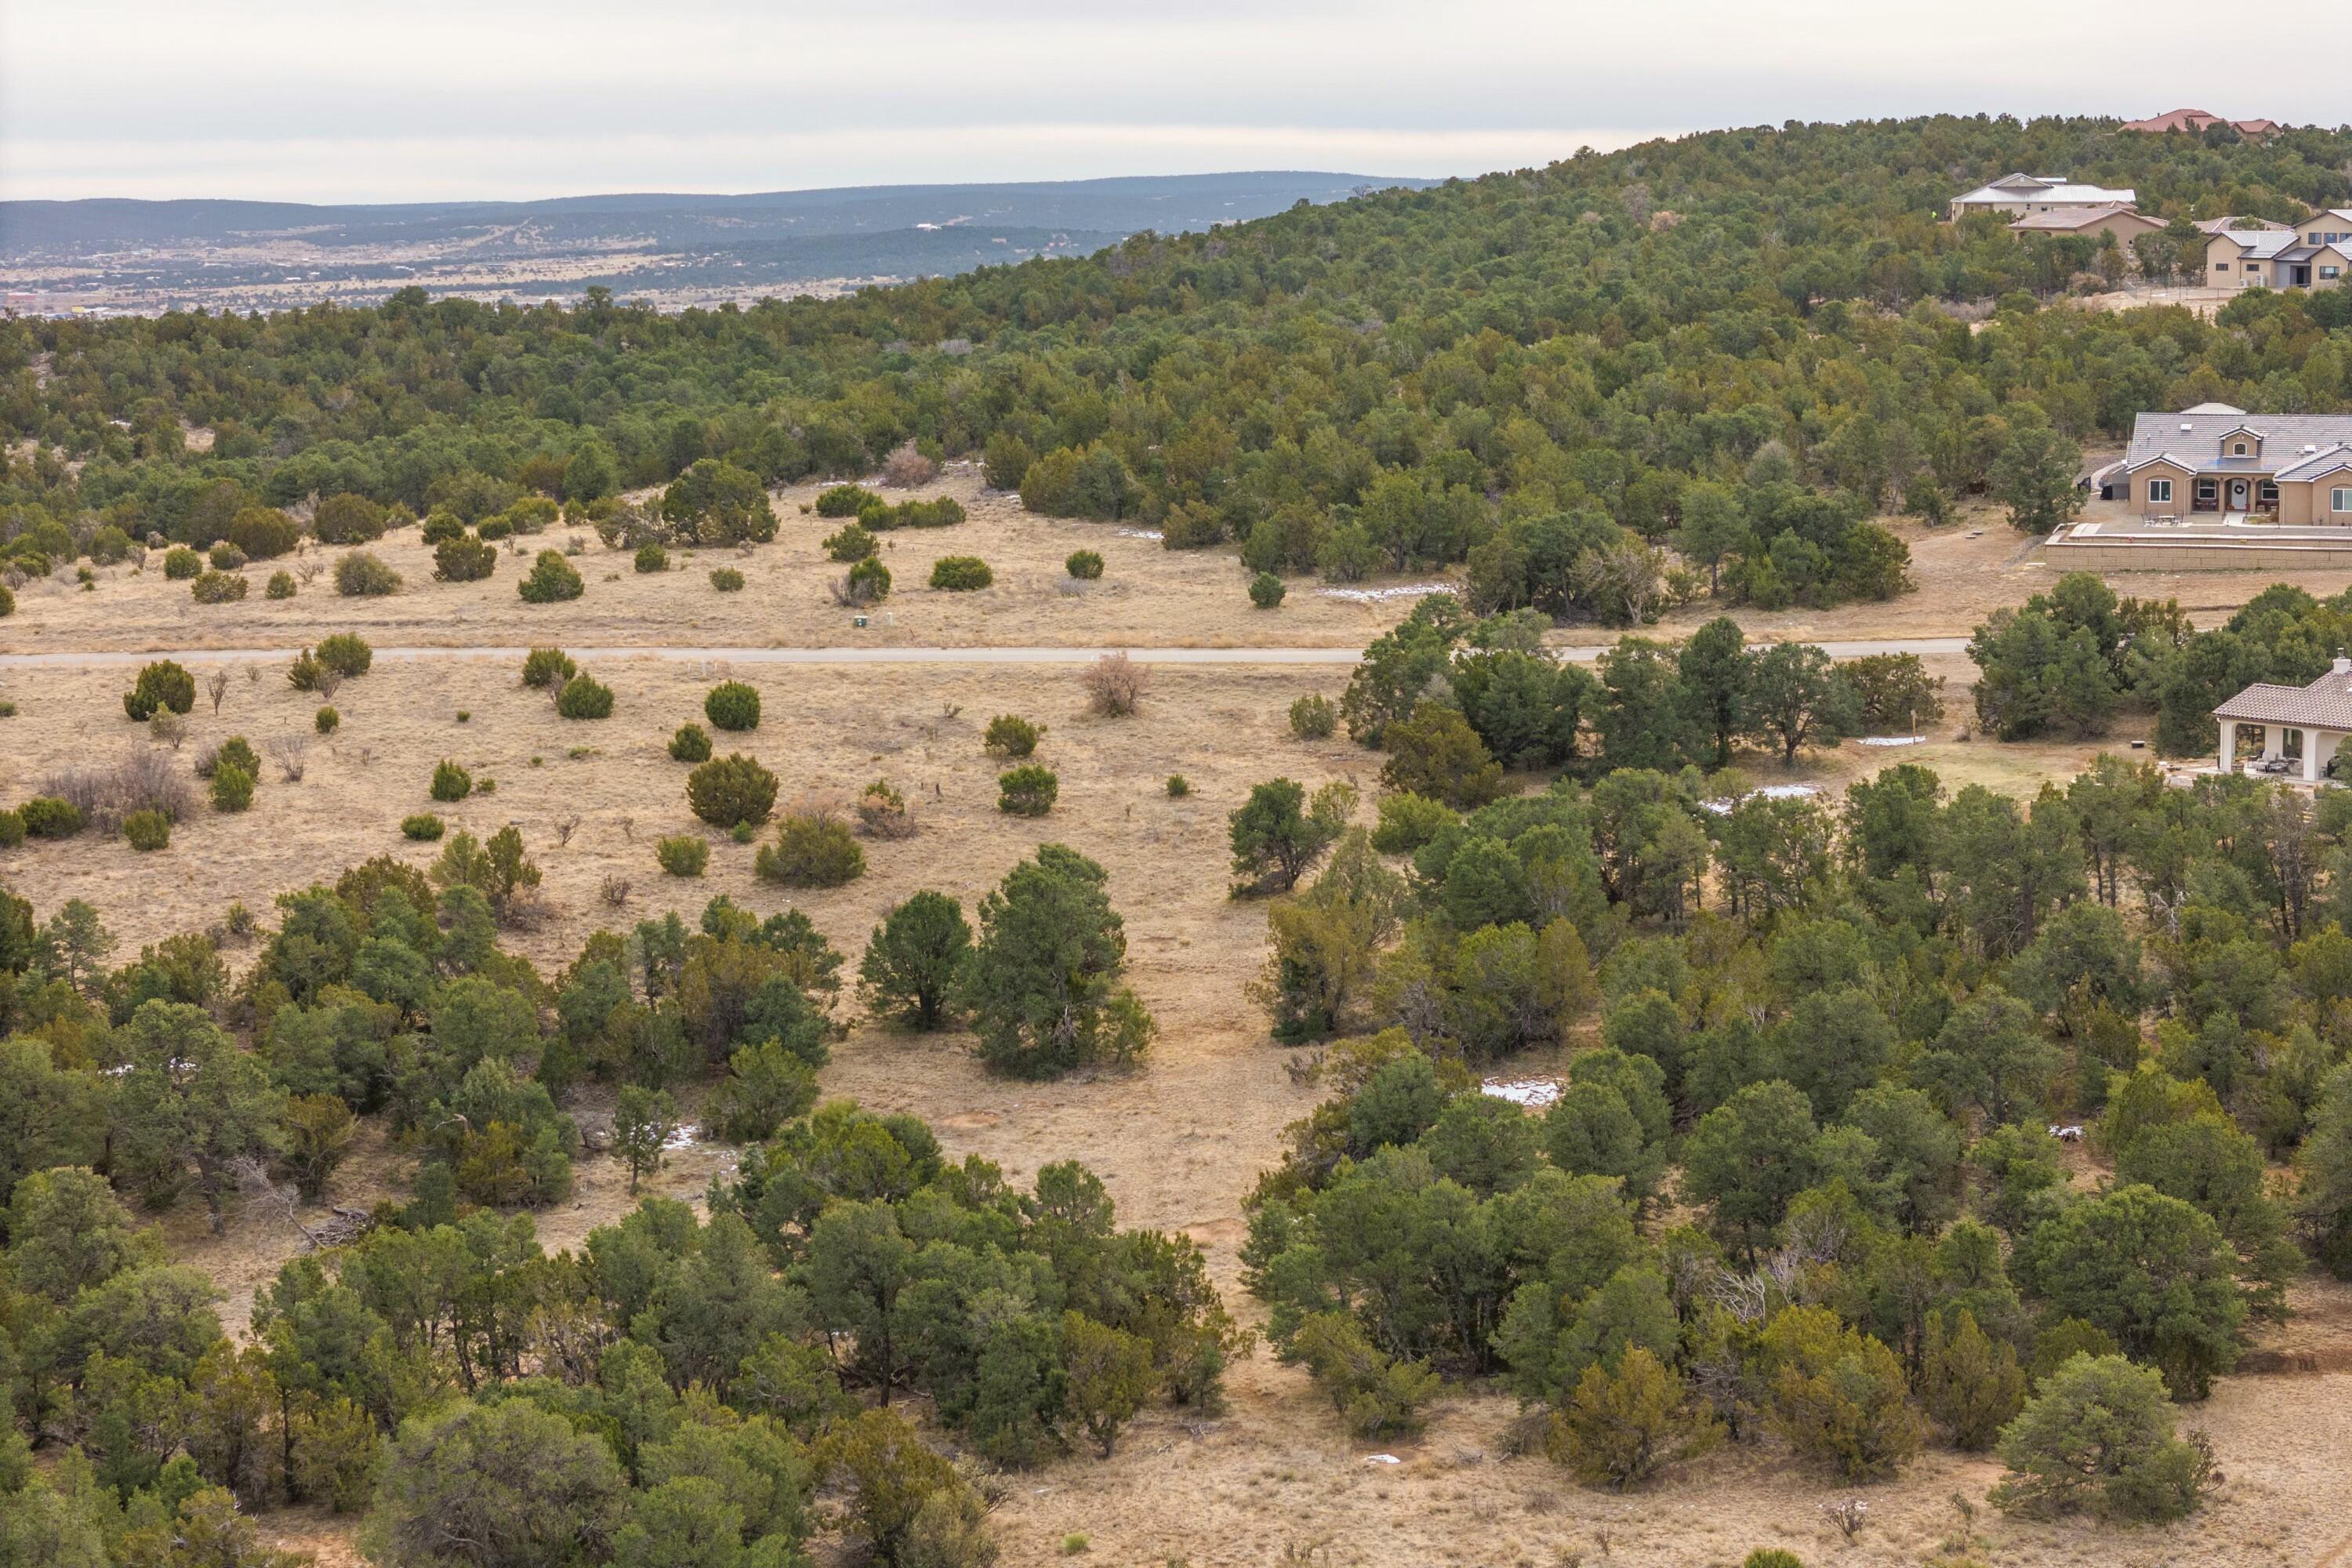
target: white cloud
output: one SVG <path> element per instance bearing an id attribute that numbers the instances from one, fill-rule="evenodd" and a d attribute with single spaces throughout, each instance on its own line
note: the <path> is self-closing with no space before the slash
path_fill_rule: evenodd
<path id="1" fill-rule="evenodd" d="M 1235 166 L 1319 166 L 1377 174 L 1466 173 L 1680 128 L 1935 111 L 2151 113 L 2181 103 L 2306 122 L 2343 119 L 2338 48 L 2269 48 L 2259 72 L 2224 79 L 2179 39 L 2210 29 L 2210 6 L 2192 0 L 0 0 L 0 195 L 211 195 L 361 200 L 425 195 L 508 196 L 644 186 L 699 190 L 917 179 L 1045 178 Z M 2344 39 L 2335 0 L 2274 0 L 2263 13 L 2266 38 Z"/>

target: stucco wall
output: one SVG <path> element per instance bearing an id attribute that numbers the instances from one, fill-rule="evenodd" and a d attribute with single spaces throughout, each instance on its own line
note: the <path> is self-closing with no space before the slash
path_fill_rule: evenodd
<path id="1" fill-rule="evenodd" d="M 2095 536 L 2079 540 L 2071 538 L 2045 542 L 2041 555 L 2052 568 L 2063 572 L 2254 570 L 2299 571 L 2352 568 L 2352 529 L 2347 529 L 2346 542 L 2340 545 L 2323 541 L 2307 543 L 2239 543 L 2231 542 L 2140 541 L 2141 537 Z"/>

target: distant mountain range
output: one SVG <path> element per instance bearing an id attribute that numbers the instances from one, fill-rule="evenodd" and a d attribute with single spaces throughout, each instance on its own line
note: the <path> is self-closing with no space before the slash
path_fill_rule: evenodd
<path id="1" fill-rule="evenodd" d="M 198 302 L 268 308 L 319 298 L 367 299 L 415 282 L 443 293 L 569 295 L 598 282 L 623 293 L 747 298 L 793 288 L 944 274 L 1045 253 L 1085 254 L 1144 229 L 1175 233 L 1270 215 L 1299 202 L 1339 201 L 1369 190 L 1435 182 L 1320 172 L 1254 172 L 1013 184 L 865 186 L 733 195 L 631 193 L 535 201 L 332 205 L 229 200 L 0 201 L 0 263 L 13 290 L 91 297 L 126 310 Z"/>

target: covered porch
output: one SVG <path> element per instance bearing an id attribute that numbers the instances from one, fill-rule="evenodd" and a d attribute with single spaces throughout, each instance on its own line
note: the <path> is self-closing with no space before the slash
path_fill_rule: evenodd
<path id="1" fill-rule="evenodd" d="M 2234 520 L 2247 516 L 2275 518 L 2279 506 L 2279 490 L 2274 480 L 2264 475 L 2200 475 L 2189 480 L 2190 513 L 2229 513 Z"/>
<path id="2" fill-rule="evenodd" d="M 2236 773 L 2314 784 L 2324 782 L 2348 731 L 2307 725 L 2290 725 L 2279 722 L 2259 723 L 2221 717 L 2220 721 L 2219 773 Z"/>
<path id="3" fill-rule="evenodd" d="M 2258 681 L 2217 706 L 2214 711 L 2219 733 L 2218 772 L 2274 778 L 2313 786 L 2327 779 L 2347 735 L 2352 735 L 2352 658 L 2338 654 L 2328 671 L 2302 687 Z"/>

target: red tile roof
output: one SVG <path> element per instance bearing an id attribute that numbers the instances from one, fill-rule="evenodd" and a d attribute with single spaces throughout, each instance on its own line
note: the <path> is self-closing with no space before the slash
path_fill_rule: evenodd
<path id="1" fill-rule="evenodd" d="M 2265 118 L 2225 121 L 2222 118 L 2202 110 L 2183 108 L 2175 110 L 2150 119 L 2125 121 L 2122 128 L 2128 131 L 2159 133 L 2176 132 L 2200 132 L 2214 123 L 2229 123 L 2243 136 L 2267 136 L 2280 129 L 2277 123 Z"/>

